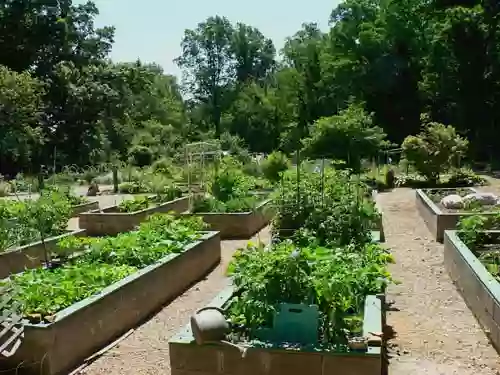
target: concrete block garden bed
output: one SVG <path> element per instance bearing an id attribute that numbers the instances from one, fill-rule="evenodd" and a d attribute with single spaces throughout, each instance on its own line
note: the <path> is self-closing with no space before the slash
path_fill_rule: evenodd
<path id="1" fill-rule="evenodd" d="M 197 216 L 202 217 L 205 222 L 210 225 L 210 230 L 219 231 L 222 239 L 246 239 L 250 238 L 257 233 L 269 223 L 274 215 L 274 211 L 272 207 L 272 200 L 266 200 L 258 205 L 253 211 L 249 212 L 227 213 L 183 213 L 184 216 Z"/>
<path id="2" fill-rule="evenodd" d="M 167 213 L 171 211 L 178 213 L 188 210 L 189 204 L 189 197 L 181 197 L 181 198 L 139 211 L 129 213 L 119 212 L 118 206 L 112 206 L 97 210 L 83 213 L 79 215 L 79 227 L 86 230 L 88 236 L 114 235 L 132 230 L 149 216 L 155 213 Z"/>
<path id="3" fill-rule="evenodd" d="M 0 279 L 6 278 L 11 274 L 19 273 L 26 269 L 30 269 L 40 267 L 45 260 L 45 250 L 50 253 L 56 250 L 58 241 L 69 236 L 85 236 L 86 231 L 81 229 L 80 230 L 70 231 L 61 235 L 48 238 L 44 240 L 45 247 L 44 246 L 41 241 L 18 247 L 14 249 L 3 252 L 0 252 Z"/>
<path id="4" fill-rule="evenodd" d="M 87 298 L 55 314 L 53 322 L 46 324 L 25 324 L 23 342 L 14 356 L 8 359 L 0 359 L 0 368 L 14 368 L 18 366 L 23 370 L 28 370 L 33 373 L 47 375 L 64 374 L 76 367 L 86 358 L 145 319 L 169 301 L 178 296 L 192 284 L 203 277 L 220 262 L 221 252 L 219 233 L 207 232 L 197 241 L 186 247 L 184 252 L 168 255 L 157 262 L 109 286 L 96 295 Z"/>
<path id="5" fill-rule="evenodd" d="M 489 333 L 488 336 L 492 343 L 499 352 L 500 348 L 500 284 L 491 274 L 476 256 L 459 237 L 459 231 L 446 231 L 444 239 L 444 256 L 445 266 L 452 280 L 461 294 L 470 309 L 485 331 Z"/>
<path id="6" fill-rule="evenodd" d="M 273 348 L 255 347 L 249 348 L 244 359 L 236 348 L 214 344 L 197 345 L 194 340 L 189 324 L 169 341 L 171 375 L 190 375 L 194 374 L 213 375 L 219 374 L 236 375 L 250 374 L 257 375 L 380 375 L 382 370 L 382 349 L 379 341 L 374 340 L 367 350 L 342 353 L 321 351 L 287 350 L 277 347 Z M 377 296 L 366 296 L 363 326 L 363 334 L 368 335 L 372 332 L 382 332 L 382 302 Z M 229 288 L 216 297 L 209 306 L 224 307 L 231 298 L 233 291 Z"/>
<path id="7" fill-rule="evenodd" d="M 445 230 L 452 230 L 456 228 L 456 226 L 460 219 L 466 216 L 477 215 L 479 212 L 469 212 L 458 210 L 452 212 L 447 210 L 431 200 L 431 199 L 426 192 L 429 189 L 416 189 L 416 204 L 419 212 L 433 236 L 438 242 L 443 242 Z M 453 188 L 447 189 L 433 189 L 431 190 L 449 191 L 452 195 L 457 189 Z M 466 188 L 462 190 L 467 190 L 471 193 L 478 193 L 474 188 Z M 488 212 L 481 212 L 481 215 L 488 215 Z"/>
<path id="8" fill-rule="evenodd" d="M 98 210 L 99 208 L 99 202 L 95 201 L 91 201 L 78 205 L 72 206 L 71 209 L 71 216 L 73 217 L 77 216 L 81 213 L 86 212 L 93 210 Z"/>

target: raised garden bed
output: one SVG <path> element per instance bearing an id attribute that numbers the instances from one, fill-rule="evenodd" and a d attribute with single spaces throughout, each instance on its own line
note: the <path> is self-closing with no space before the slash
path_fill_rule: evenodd
<path id="1" fill-rule="evenodd" d="M 115 205 L 98 210 L 82 213 L 79 216 L 79 227 L 86 230 L 88 236 L 114 235 L 132 230 L 149 216 L 155 213 L 167 213 L 171 211 L 178 213 L 188 210 L 189 205 L 189 197 L 182 197 L 153 207 L 130 213 L 119 212 L 119 207 Z"/>
<path id="2" fill-rule="evenodd" d="M 267 225 L 268 225 L 274 214 L 274 211 L 271 204 L 272 200 L 266 200 L 258 205 L 253 211 L 248 212 L 226 213 L 181 213 L 185 216 L 197 216 L 202 218 L 209 225 L 211 230 L 219 231 L 222 239 L 249 239 Z"/>
<path id="3" fill-rule="evenodd" d="M 427 189 L 416 189 L 416 204 L 418 209 L 428 228 L 431 232 L 434 238 L 439 242 L 443 242 L 445 230 L 451 230 L 455 229 L 457 224 L 460 219 L 466 216 L 477 215 L 478 212 L 471 212 L 456 210 L 447 210 L 436 203 L 426 194 Z M 451 194 L 455 193 L 458 189 L 454 188 L 446 188 L 444 189 L 431 189 L 450 193 Z M 460 188 L 460 190 L 466 190 L 471 193 L 477 193 L 477 190 L 473 188 Z M 479 213 L 482 215 L 494 214 L 493 212 L 484 211 Z"/>
<path id="4" fill-rule="evenodd" d="M 99 202 L 95 201 L 91 201 L 82 204 L 73 206 L 71 207 L 72 211 L 71 216 L 73 217 L 77 216 L 81 213 L 99 209 Z"/>
<path id="5" fill-rule="evenodd" d="M 14 249 L 2 252 L 0 252 L 0 279 L 5 278 L 12 274 L 18 273 L 28 269 L 36 268 L 41 266 L 45 260 L 45 251 L 44 246 L 41 241 L 40 241 L 18 247 Z M 68 232 L 58 236 L 50 237 L 44 240 L 46 249 L 50 253 L 57 249 L 57 242 L 63 238 L 71 236 L 85 236 L 86 231 L 81 229 L 80 230 L 68 231 Z"/>
<path id="6" fill-rule="evenodd" d="M 166 256 L 159 261 L 105 288 L 98 294 L 85 299 L 55 314 L 53 322 L 46 324 L 25 324 L 23 342 L 14 356 L 7 359 L 0 357 L 0 369 L 17 368 L 39 374 L 49 375 L 66 373 L 77 366 L 88 356 L 145 319 L 169 301 L 176 297 L 192 284 L 202 278 L 216 265 L 220 262 L 221 251 L 219 234 L 215 232 L 207 232 L 197 241 L 186 247 L 184 252 Z"/>
<path id="7" fill-rule="evenodd" d="M 491 274 L 468 246 L 460 239 L 458 231 L 450 230 L 446 230 L 444 237 L 444 258 L 445 266 L 452 280 L 463 297 L 468 306 L 475 316 L 483 328 L 488 334 L 490 340 L 495 347 L 497 351 L 500 351 L 500 285 L 496 278 Z M 498 231 L 489 231 L 499 233 Z"/>
<path id="8" fill-rule="evenodd" d="M 258 347 L 250 347 L 244 359 L 238 350 L 232 347 L 214 344 L 196 345 L 189 324 L 169 341 L 171 375 L 214 374 L 241 375 L 245 374 L 260 375 L 300 375 L 304 374 L 319 375 L 337 374 L 342 375 L 380 375 L 382 370 L 382 351 L 380 338 L 372 336 L 369 341 L 367 350 L 342 353 L 321 351 L 287 350 L 277 347 L 270 348 Z M 382 332 L 382 301 L 376 296 L 367 296 L 365 301 L 363 327 L 363 334 L 369 337 L 371 332 Z M 227 288 L 208 305 L 224 308 L 233 295 L 233 288 Z"/>

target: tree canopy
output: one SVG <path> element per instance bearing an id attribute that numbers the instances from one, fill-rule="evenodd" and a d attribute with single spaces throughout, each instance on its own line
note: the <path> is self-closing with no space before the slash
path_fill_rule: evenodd
<path id="1" fill-rule="evenodd" d="M 316 24 L 305 24 L 286 40 L 282 51 L 277 51 L 272 41 L 253 26 L 231 21 L 222 16 L 210 17 L 184 33 L 177 63 L 182 71 L 182 80 L 167 74 L 158 65 L 135 62 L 114 62 L 109 59 L 114 37 L 114 27 L 95 28 L 94 21 L 99 9 L 91 2 L 76 6 L 71 0 L 32 1 L 12 0 L 0 4 L 0 173 L 37 172 L 41 165 L 86 165 L 109 161 L 113 158 L 128 160 L 132 157 L 148 161 L 171 156 L 186 142 L 220 137 L 228 132 L 251 151 L 268 153 L 278 150 L 288 154 L 302 147 L 312 155 L 329 154 L 343 159 L 369 156 L 389 143 L 401 144 L 407 136 L 419 134 L 427 126 L 421 122 L 422 114 L 432 122 L 453 126 L 459 134 L 469 140 L 468 157 L 488 161 L 500 153 L 500 62 L 500 2 L 492 0 L 345 0 L 329 14 L 330 28 L 321 31 Z"/>

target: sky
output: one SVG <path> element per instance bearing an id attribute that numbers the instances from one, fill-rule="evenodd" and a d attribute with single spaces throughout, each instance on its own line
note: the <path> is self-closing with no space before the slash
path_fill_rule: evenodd
<path id="1" fill-rule="evenodd" d="M 115 61 L 133 61 L 139 58 L 144 62 L 155 62 L 163 66 L 165 73 L 180 75 L 180 71 L 173 61 L 181 52 L 180 45 L 185 29 L 195 29 L 198 23 L 203 21 L 210 16 L 218 15 L 227 17 L 232 23 L 241 22 L 256 27 L 267 37 L 272 39 L 277 49 L 282 48 L 286 37 L 291 36 L 300 29 L 303 22 L 316 22 L 322 30 L 328 30 L 328 19 L 331 12 L 341 0 L 311 0 L 307 1 L 297 0 L 251 0 L 242 2 L 231 0 L 93 0 L 99 9 L 100 14 L 95 21 L 97 27 L 108 25 L 116 27 L 115 40 L 111 57 Z M 86 0 L 77 0 L 76 3 L 82 3 Z"/>

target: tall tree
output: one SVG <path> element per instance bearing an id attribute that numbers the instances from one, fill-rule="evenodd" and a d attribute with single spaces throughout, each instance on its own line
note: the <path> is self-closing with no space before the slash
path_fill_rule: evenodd
<path id="1" fill-rule="evenodd" d="M 29 164 L 33 151 L 40 147 L 43 143 L 42 130 L 40 124 L 40 118 L 42 109 L 42 102 L 43 88 L 41 82 L 33 78 L 27 73 L 16 73 L 1 65 L 0 67 L 0 173 L 13 173 L 21 166 Z"/>
<path id="2" fill-rule="evenodd" d="M 244 83 L 251 80 L 262 82 L 269 77 L 275 66 L 275 56 L 276 52 L 272 41 L 264 36 L 258 29 L 241 23 L 238 23 L 233 34 L 232 43 L 232 53 L 235 60 L 235 70 L 237 82 Z"/>
<path id="3" fill-rule="evenodd" d="M 182 55 L 176 59 L 177 64 L 183 69 L 185 83 L 191 95 L 205 107 L 215 130 L 216 137 L 219 137 L 221 131 L 220 127 L 221 115 L 226 105 L 224 96 L 229 84 L 234 76 L 234 62 L 231 55 L 233 30 L 231 23 L 225 18 L 217 16 L 208 18 L 205 22 L 200 23 L 195 30 L 186 30 L 182 43 Z"/>

